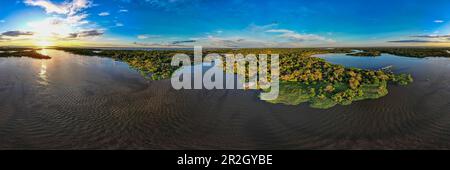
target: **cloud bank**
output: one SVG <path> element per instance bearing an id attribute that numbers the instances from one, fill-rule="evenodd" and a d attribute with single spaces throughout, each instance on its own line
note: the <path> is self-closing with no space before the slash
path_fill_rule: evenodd
<path id="1" fill-rule="evenodd" d="M 387 41 L 390 43 L 450 43 L 450 35 L 441 35 L 434 34 L 430 35 L 417 35 L 409 36 L 413 38 L 419 38 L 417 39 L 397 40 L 391 41 Z"/>

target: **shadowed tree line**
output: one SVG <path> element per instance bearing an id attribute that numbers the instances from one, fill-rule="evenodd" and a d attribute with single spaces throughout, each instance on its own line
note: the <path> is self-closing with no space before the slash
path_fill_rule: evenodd
<path id="1" fill-rule="evenodd" d="M 35 51 L 38 49 L 28 48 L 0 48 L 0 57 L 28 57 L 38 59 L 51 59 L 49 56 L 41 54 Z"/>
<path id="2" fill-rule="evenodd" d="M 450 57 L 450 48 L 439 48 L 423 47 L 407 48 L 409 47 L 398 48 L 394 48 L 390 47 L 392 48 L 357 48 L 359 49 L 364 51 L 364 52 L 368 51 L 368 52 L 381 54 L 382 53 L 386 53 L 394 55 L 409 57 L 421 58 L 428 57 Z"/>

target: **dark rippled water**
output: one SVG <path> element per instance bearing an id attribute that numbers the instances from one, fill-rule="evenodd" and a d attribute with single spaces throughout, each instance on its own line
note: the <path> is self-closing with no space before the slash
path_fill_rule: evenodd
<path id="1" fill-rule="evenodd" d="M 126 64 L 105 58 L 80 56 L 53 50 L 43 50 L 53 58 L 49 60 L 38 60 L 27 58 L 0 58 L 0 149 L 7 149 L 450 149 L 450 59 L 440 58 L 417 59 L 385 55 L 378 58 L 359 58 L 340 55 L 322 56 L 331 62 L 367 68 L 379 68 L 389 65 L 394 65 L 394 71 L 412 73 L 416 81 L 412 85 L 405 87 L 389 86 L 390 94 L 382 99 L 362 101 L 348 106 L 338 106 L 328 110 L 310 109 L 306 104 L 298 106 L 273 105 L 259 100 L 256 92 L 235 90 L 187 90 L 177 91 L 172 88 L 169 80 L 159 81 L 149 81 L 142 78 L 139 73 L 128 68 Z"/>

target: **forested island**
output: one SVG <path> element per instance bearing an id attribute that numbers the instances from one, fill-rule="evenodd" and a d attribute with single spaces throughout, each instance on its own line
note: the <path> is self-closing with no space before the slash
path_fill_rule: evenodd
<path id="1" fill-rule="evenodd" d="M 205 54 L 211 53 L 226 54 L 280 54 L 280 94 L 277 100 L 266 101 L 272 103 L 277 103 L 291 105 L 296 105 L 307 102 L 314 108 L 326 109 L 334 106 L 338 104 L 343 105 L 348 105 L 355 101 L 380 98 L 388 94 L 387 84 L 391 84 L 406 85 L 414 81 L 410 74 L 395 74 L 388 70 L 367 70 L 355 68 L 347 68 L 343 66 L 329 63 L 322 59 L 311 56 L 316 54 L 337 53 L 349 53 L 353 50 L 349 48 L 342 48 L 324 49 L 320 48 L 302 49 L 278 49 L 207 49 Z M 153 80 L 167 79 L 180 67 L 174 67 L 170 65 L 171 59 L 176 53 L 183 53 L 193 57 L 193 50 L 153 50 L 149 51 L 141 50 L 106 50 L 90 49 L 68 48 L 60 48 L 60 50 L 81 55 L 110 57 L 128 63 L 131 67 L 140 71 L 145 76 Z"/>
<path id="2" fill-rule="evenodd" d="M 38 49 L 28 48 L 0 48 L 0 57 L 28 57 L 38 59 L 50 59 L 50 57 L 46 55 L 41 54 L 35 51 Z"/>
<path id="3" fill-rule="evenodd" d="M 371 51 L 366 51 L 351 53 L 350 53 L 346 55 L 353 56 L 361 56 L 372 57 L 381 56 L 382 53 L 380 51 L 370 50 Z"/>
<path id="4" fill-rule="evenodd" d="M 450 48 L 440 48 L 434 47 L 436 48 L 430 47 L 414 47 L 416 48 L 408 47 L 395 47 L 397 48 L 391 47 L 385 47 L 383 48 L 379 47 L 377 48 L 359 48 L 359 50 L 367 51 L 371 51 L 371 53 L 386 53 L 394 55 L 409 57 L 421 58 L 430 57 L 450 57 Z"/>
<path id="5" fill-rule="evenodd" d="M 401 56 L 410 57 L 420 58 L 431 57 L 450 57 L 450 48 L 433 48 L 429 47 L 425 48 L 418 47 L 414 48 L 408 47 L 399 47 L 395 48 L 391 47 L 387 47 L 383 48 L 379 47 L 377 48 L 359 48 L 357 49 L 362 51 L 360 52 L 350 53 L 346 55 L 353 56 L 373 56 L 371 57 L 379 56 L 383 53 L 384 53 Z"/>

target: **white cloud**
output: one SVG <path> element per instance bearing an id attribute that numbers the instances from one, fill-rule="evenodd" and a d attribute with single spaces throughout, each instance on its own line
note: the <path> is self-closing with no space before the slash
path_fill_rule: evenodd
<path id="1" fill-rule="evenodd" d="M 102 12 L 97 15 L 101 16 L 109 16 L 111 14 L 108 12 Z"/>
<path id="2" fill-rule="evenodd" d="M 264 47 L 275 46 L 275 43 L 268 41 L 238 37 L 222 37 L 208 36 L 208 37 L 198 40 L 198 42 L 206 46 L 207 47 L 216 47 L 235 48 L 245 48 Z"/>
<path id="3" fill-rule="evenodd" d="M 121 23 L 116 23 L 115 27 L 116 26 L 117 27 L 121 27 L 125 25 Z"/>
<path id="4" fill-rule="evenodd" d="M 146 35 L 138 35 L 137 38 L 140 39 L 147 39 L 150 38 Z"/>
<path id="5" fill-rule="evenodd" d="M 175 44 L 159 43 L 148 43 L 138 42 L 134 42 L 133 45 L 135 45 L 139 47 L 144 47 L 161 48 L 184 48 L 188 46 Z"/>
<path id="6" fill-rule="evenodd" d="M 38 6 L 44 8 L 47 13 L 68 14 L 68 11 L 65 5 L 57 5 L 52 3 L 52 2 L 45 0 L 25 0 L 24 3 L 31 6 Z"/>
<path id="7" fill-rule="evenodd" d="M 138 35 L 137 37 L 138 39 L 142 39 L 157 38 L 161 36 L 156 35 L 142 34 L 140 35 Z"/>
<path id="8" fill-rule="evenodd" d="M 409 37 L 422 38 L 440 38 L 449 39 L 450 37 L 450 35 L 442 35 L 436 34 L 432 34 L 430 35 L 417 35 L 411 36 Z"/>
<path id="9" fill-rule="evenodd" d="M 89 0 L 72 0 L 71 2 L 67 1 L 59 4 L 52 3 L 51 1 L 47 0 L 25 0 L 24 3 L 31 6 L 38 6 L 44 8 L 47 13 L 50 14 L 58 14 L 60 15 L 56 16 L 60 18 L 60 20 L 64 20 L 68 24 L 77 26 L 89 23 L 84 19 L 86 19 L 88 15 L 87 14 L 82 12 L 84 10 L 92 6 L 92 2 Z"/>
<path id="10" fill-rule="evenodd" d="M 92 6 L 92 2 L 89 0 L 73 0 L 72 3 L 68 3 L 70 4 L 69 11 L 69 15 L 71 15 L 75 14 L 84 9 L 88 8 Z"/>
<path id="11" fill-rule="evenodd" d="M 436 20 L 433 22 L 438 23 L 443 23 L 445 21 L 441 20 Z"/>
<path id="12" fill-rule="evenodd" d="M 128 12 L 128 10 L 126 9 L 121 9 L 117 12 L 122 13 Z"/>
<path id="13" fill-rule="evenodd" d="M 318 35 L 312 34 L 301 34 L 291 30 L 283 29 L 273 29 L 265 31 L 268 33 L 279 33 L 278 37 L 287 39 L 293 41 L 299 42 L 310 41 L 320 41 L 332 43 L 335 40 L 328 39 L 324 37 Z"/>
<path id="14" fill-rule="evenodd" d="M 71 26 L 76 26 L 83 25 L 88 23 L 90 22 L 84 19 L 86 19 L 88 15 L 86 14 L 79 14 L 81 15 L 77 15 L 69 16 L 64 19 L 67 23 L 68 24 L 73 25 Z"/>
<path id="15" fill-rule="evenodd" d="M 47 13 L 52 14 L 57 14 L 74 15 L 84 9 L 91 7 L 92 3 L 90 0 L 74 0 L 70 2 L 65 2 L 58 4 L 56 4 L 48 0 L 25 0 L 24 3 L 31 6 L 36 6 L 44 8 Z"/>
<path id="16" fill-rule="evenodd" d="M 298 41 L 323 41 L 327 40 L 324 37 L 313 34 L 306 34 L 290 33 L 287 33 L 280 35 L 280 37 L 287 38 L 291 40 Z"/>
<path id="17" fill-rule="evenodd" d="M 293 33 L 295 32 L 290 30 L 284 29 L 270 29 L 272 30 L 268 30 L 264 32 L 273 33 Z"/>
<path id="18" fill-rule="evenodd" d="M 268 29 L 272 29 L 273 27 L 277 27 L 278 25 L 278 23 L 272 23 L 270 24 L 264 25 L 260 25 L 250 24 L 247 29 L 251 31 L 252 32 L 259 32 L 264 31 Z"/>

